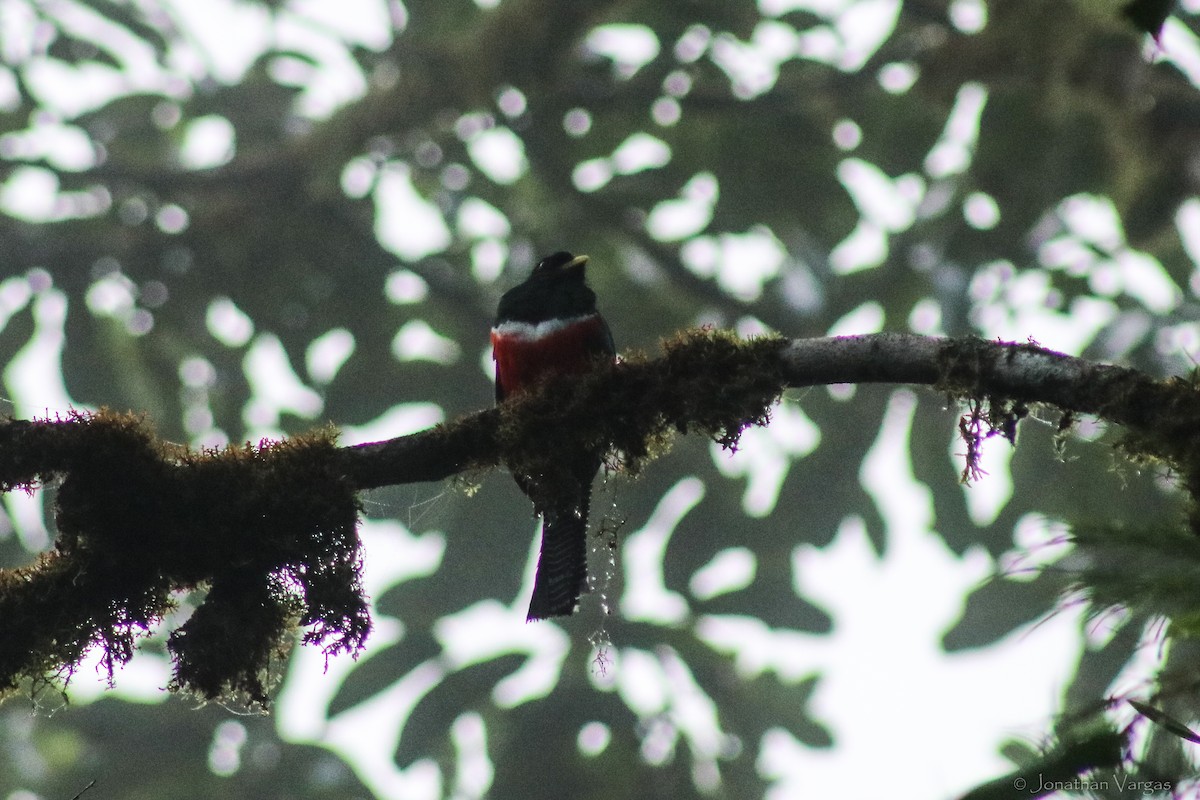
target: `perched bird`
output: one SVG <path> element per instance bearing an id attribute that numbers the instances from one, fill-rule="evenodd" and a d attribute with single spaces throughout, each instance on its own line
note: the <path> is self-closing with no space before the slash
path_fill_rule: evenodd
<path id="1" fill-rule="evenodd" d="M 559 251 L 544 258 L 534 267 L 529 279 L 502 295 L 491 336 L 496 372 L 495 388 L 497 404 L 552 375 L 585 373 L 599 358 L 614 359 L 615 349 L 610 330 L 596 309 L 595 294 L 585 283 L 586 256 Z M 603 451 L 593 450 L 564 455 L 560 462 L 571 475 L 555 477 L 551 497 L 537 475 L 513 474 L 516 481 L 543 519 L 540 554 L 527 620 L 570 615 L 587 585 L 586 530 L 592 482 L 602 462 Z"/>

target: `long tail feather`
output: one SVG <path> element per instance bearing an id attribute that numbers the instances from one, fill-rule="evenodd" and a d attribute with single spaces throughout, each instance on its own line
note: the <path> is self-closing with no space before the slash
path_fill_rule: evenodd
<path id="1" fill-rule="evenodd" d="M 590 484 L 584 490 L 577 508 L 546 512 L 543 517 L 542 537 L 538 565 L 527 620 L 539 620 L 554 616 L 568 616 L 572 614 L 587 584 L 587 519 L 590 500 Z"/>

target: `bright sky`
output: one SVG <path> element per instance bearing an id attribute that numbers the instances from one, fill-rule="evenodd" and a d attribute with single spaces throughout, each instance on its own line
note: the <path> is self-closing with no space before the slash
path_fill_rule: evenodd
<path id="1" fill-rule="evenodd" d="M 705 691 L 676 652 L 627 647 L 613 626 L 613 665 L 602 677 L 555 623 L 524 624 L 536 553 L 532 537 L 525 586 L 505 604 L 482 601 L 440 621 L 435 632 L 444 654 L 399 677 L 385 693 L 331 717 L 326 712 L 342 678 L 363 663 L 340 657 L 329 664 L 311 647 L 297 650 L 276 713 L 281 736 L 333 748 L 382 798 L 482 797 L 493 779 L 483 718 L 465 709 L 450 734 L 461 764 L 458 774 L 443 774 L 431 759 L 398 766 L 392 759 L 410 711 L 446 674 L 505 652 L 528 658 L 494 693 L 496 705 L 509 707 L 545 696 L 563 670 L 586 671 L 598 692 L 614 692 L 645 721 L 668 714 L 676 728 L 650 733 L 641 754 L 653 764 L 671 753 L 693 759 L 697 785 L 712 785 L 728 747 L 762 748 L 757 767 L 776 797 L 847 797 L 847 779 L 868 764 L 883 778 L 879 795 L 899 800 L 950 796 L 1009 768 L 996 746 L 1011 735 L 1039 741 L 1085 643 L 1077 611 L 1065 611 L 984 651 L 945 655 L 940 638 L 958 616 L 962 597 L 997 567 L 981 549 L 957 558 L 937 537 L 928 488 L 914 480 L 907 447 L 915 402 L 911 391 L 894 391 L 880 433 L 858 477 L 888 524 L 888 555 L 877 557 L 857 516 L 844 519 L 830 548 L 796 547 L 791 563 L 796 589 L 837 621 L 830 637 L 768 628 L 753 619 L 690 615 L 691 602 L 744 588 L 758 569 L 752 551 L 731 546 L 691 576 L 684 594 L 665 588 L 660 559 L 677 522 L 693 512 L 706 490 L 700 478 L 684 475 L 622 547 L 619 604 L 626 617 L 664 625 L 686 624 L 748 677 L 768 672 L 789 684 L 822 673 L 811 710 L 836 738 L 832 750 L 810 750 L 781 728 L 760 742 L 732 742 Z M 140 90 L 162 94 L 162 124 L 170 124 L 192 81 L 207 76 L 234 83 L 271 43 L 304 53 L 316 63 L 281 57 L 272 67 L 275 78 L 304 86 L 299 111 L 318 119 L 363 95 L 367 81 L 346 47 L 386 48 L 389 25 L 405 22 L 402 5 L 381 0 L 292 0 L 276 18 L 233 0 L 169 3 L 186 34 L 163 71 L 144 48 L 80 4 L 64 0 L 40 9 L 104 47 L 122 65 L 77 71 L 49 59 L 28 73 L 31 89 L 57 114 L 0 137 L 0 154 L 43 154 L 56 166 L 75 170 L 89 165 L 92 152 L 73 117 L 120 94 Z M 978 272 L 969 289 L 979 334 L 1078 352 L 1117 315 L 1118 297 L 1160 314 L 1184 300 L 1155 258 L 1128 247 L 1111 200 L 1098 195 L 1064 198 L 1038 241 L 1039 271 L 999 261 Z M 852 72 L 866 62 L 894 27 L 899 0 L 762 0 L 766 15 L 803 7 L 824 22 L 803 33 L 766 19 L 746 42 L 696 26 L 677 42 L 661 42 L 644 26 L 612 24 L 593 30 L 586 45 L 626 78 L 668 47 L 682 63 L 708 56 L 726 72 L 737 95 L 750 98 L 772 88 L 782 62 L 797 57 Z M 856 229 L 832 251 L 831 262 L 840 275 L 875 268 L 887 257 L 890 238 L 945 207 L 948 183 L 970 167 L 987 88 L 963 85 L 920 172 L 891 176 L 856 154 L 866 134 L 853 119 L 840 119 L 828 134 L 844 155 L 836 175 L 861 216 Z M 13 314 L 32 312 L 36 331 L 3 372 L 4 391 L 18 417 L 40 416 L 74 407 L 60 373 L 66 313 L 86 313 L 119 319 L 134 337 L 153 330 L 153 298 L 114 268 L 97 272 L 84 309 L 73 308 L 40 269 L 0 282 L 0 329 Z M 211 297 L 205 314 L 212 339 L 240 353 L 251 396 L 242 414 L 251 439 L 278 435 L 281 412 L 317 420 L 325 413 L 320 390 L 356 352 L 350 331 L 336 327 L 312 340 L 303 364 L 291 364 L 277 337 L 255 324 L 229 297 Z M 373 196 L 380 242 L 401 261 L 440 251 L 456 233 L 472 242 L 472 271 L 481 282 L 499 280 L 507 262 L 509 222 L 499 210 L 476 198 L 451 220 L 417 193 L 402 162 L 379 166 L 362 158 L 346 165 L 341 181 L 348 196 Z M 721 192 L 718 176 L 702 171 L 649 213 L 647 231 L 662 242 L 679 243 L 686 266 L 740 298 L 751 301 L 790 264 L 787 249 L 765 225 L 734 234 L 704 234 Z M 820 432 L 798 405 L 784 404 L 769 431 L 750 431 L 736 457 L 713 449 L 722 473 L 745 484 L 744 509 L 752 517 L 771 513 L 786 474 L 820 443 Z M 580 192 L 600 191 L 612 177 L 663 167 L 673 154 L 655 130 L 679 124 L 689 80 L 682 71 L 668 79 L 647 130 L 632 133 L 607 156 L 578 164 L 573 178 Z M 424 579 L 437 571 L 446 542 L 442 533 L 413 534 L 399 521 L 363 520 L 367 590 L 376 597 L 399 581 Z M 521 140 L 504 122 L 525 106 L 519 90 L 501 96 L 499 118 L 464 117 L 458 129 L 475 167 L 503 186 L 528 169 Z M 22 166 L 0 186 L 0 208 L 15 217 L 36 220 L 103 213 L 108 197 L 62 193 L 50 170 Z M 216 115 L 187 122 L 179 162 L 194 169 L 220 165 L 237 153 L 236 130 Z M 223 444 L 206 399 L 216 371 L 206 359 L 192 356 L 179 365 L 188 400 L 185 423 L 196 443 Z M 984 454 L 987 478 L 966 490 L 972 516 L 983 525 L 995 518 L 1012 494 L 1007 445 L 991 443 Z M 473 355 L 414 315 L 393 337 L 393 356 L 449 363 Z M 393 406 L 369 424 L 343 431 L 347 444 L 420 430 L 443 419 L 441 408 L 421 403 Z M 118 678 L 117 691 L 130 700 L 160 703 L 170 670 L 159 657 L 140 653 Z M 18 492 L 4 497 L 13 530 L 34 550 L 49 545 L 39 503 Z M 1160 55 L 1200 82 L 1200 44 L 1185 27 L 1170 21 Z M 0 0 L 7 56 L 38 39 L 26 0 Z M 246 730 L 233 718 L 215 731 L 209 766 L 220 775 L 237 771 Z M 1056 535 L 1052 521 L 1027 518 L 1007 563 L 1029 563 Z M 418 309 L 429 287 L 400 266 L 379 283 L 389 302 Z M 889 324 L 879 303 L 868 300 L 830 328 L 829 334 L 874 332 Z M 976 191 L 960 202 L 963 221 L 977 229 L 993 228 L 1004 213 L 993 198 Z M 1096 297 L 1061 307 L 1048 278 L 1055 270 L 1086 277 Z M 1176 224 L 1200 275 L 1200 198 L 1180 209 Z M 965 33 L 988 24 L 983 0 L 954 0 L 950 19 Z M 378 615 L 366 660 L 406 636 L 402 621 Z M 878 72 L 882 89 L 903 95 L 918 77 L 912 64 L 893 63 Z M 578 731 L 580 752 L 599 759 L 615 732 L 596 721 Z M 917 333 L 940 333 L 940 310 L 930 297 L 904 322 Z M 1181 325 L 1161 347 L 1191 353 L 1200 347 L 1200 328 Z M 592 121 L 584 108 L 562 120 L 570 135 L 586 136 Z M 71 688 L 77 704 L 101 695 L 83 670 Z M 186 211 L 161 211 L 154 221 L 167 232 L 187 226 Z M 12 102 L 14 88 L 0 76 L 0 110 Z M 465 178 L 449 166 L 442 177 L 448 187 Z M 852 389 L 834 393 L 853 404 Z"/>

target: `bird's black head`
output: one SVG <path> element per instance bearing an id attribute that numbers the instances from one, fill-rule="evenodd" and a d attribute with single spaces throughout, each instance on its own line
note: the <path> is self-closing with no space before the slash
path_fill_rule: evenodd
<path id="1" fill-rule="evenodd" d="M 595 312 L 595 295 L 585 282 L 585 267 L 589 258 L 585 255 L 575 256 L 564 250 L 545 257 L 538 262 L 527 280 L 504 294 L 499 303 L 497 322 L 517 321 L 535 324 L 553 319 L 563 319 Z"/>
<path id="2" fill-rule="evenodd" d="M 565 251 L 558 251 L 540 260 L 535 266 L 531 274 L 531 279 L 562 279 L 566 277 L 575 277 L 582 279 L 585 266 L 589 258 L 585 255 L 575 256 Z"/>

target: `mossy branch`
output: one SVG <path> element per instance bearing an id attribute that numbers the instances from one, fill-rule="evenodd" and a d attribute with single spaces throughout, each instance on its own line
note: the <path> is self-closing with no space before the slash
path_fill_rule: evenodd
<path id="1" fill-rule="evenodd" d="M 337 472 L 333 431 L 318 431 L 285 442 L 194 452 L 158 441 L 139 417 L 105 412 L 34 422 L 13 420 L 0 427 L 0 488 L 27 488 L 61 475 L 54 514 L 59 534 L 54 548 L 25 568 L 0 571 L 0 693 L 15 689 L 19 680 L 53 674 L 69 677 L 90 646 L 102 646 L 108 672 L 131 658 L 136 637 L 146 634 L 174 605 L 171 593 L 204 586 L 209 594 L 189 620 L 171 634 L 167 645 L 175 659 L 175 688 L 185 688 L 207 698 L 237 698 L 252 704 L 266 704 L 265 678 L 270 658 L 285 648 L 286 635 L 298 624 L 309 627 L 305 642 L 324 642 L 327 654 L 359 650 L 371 626 L 360 583 L 360 556 L 356 529 L 358 506 L 353 487 Z"/>
<path id="2" fill-rule="evenodd" d="M 141 418 L 109 412 L 38 421 L 11 420 L 0 425 L 0 489 L 10 491 L 61 478 L 55 512 L 58 534 L 55 548 L 24 568 L 0 571 L 0 694 L 11 692 L 24 680 L 71 675 L 90 646 L 101 646 L 109 672 L 130 659 L 136 637 L 144 635 L 173 607 L 172 593 L 207 588 L 207 595 L 190 619 L 170 635 L 168 645 L 176 664 L 172 688 L 265 706 L 270 661 L 283 655 L 295 627 L 305 627 L 304 643 L 322 643 L 327 654 L 360 651 L 371 625 L 361 586 L 357 491 L 385 485 L 440 480 L 462 471 L 505 464 L 524 471 L 553 471 L 553 452 L 608 445 L 629 471 L 638 471 L 678 434 L 700 433 L 733 448 L 745 426 L 765 423 L 784 389 L 822 384 L 883 382 L 925 385 L 972 402 L 976 415 L 964 433 L 975 438 L 1011 431 L 1026 403 L 1047 403 L 1069 413 L 1091 413 L 1128 427 L 1136 452 L 1170 461 L 1194 496 L 1200 489 L 1195 448 L 1200 420 L 1200 393 L 1184 379 L 1156 380 L 1133 370 L 1096 364 L 1026 344 L 892 334 L 789 341 L 778 337 L 743 341 L 726 332 L 694 329 L 666 342 L 664 356 L 651 360 L 636 355 L 583 377 L 558 380 L 507 403 L 416 434 L 382 442 L 338 448 L 328 429 L 280 442 L 196 452 L 158 441 Z"/>

